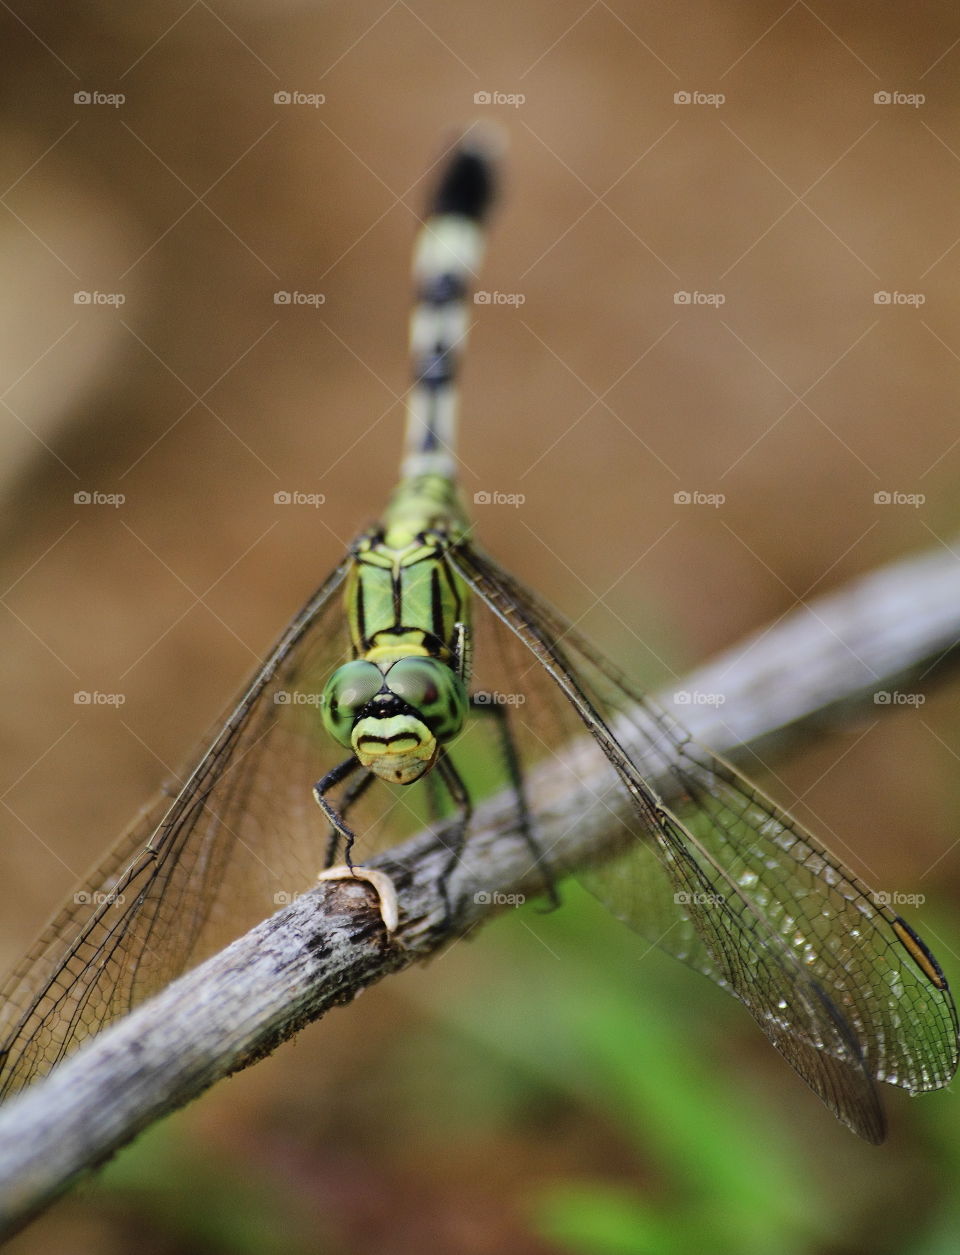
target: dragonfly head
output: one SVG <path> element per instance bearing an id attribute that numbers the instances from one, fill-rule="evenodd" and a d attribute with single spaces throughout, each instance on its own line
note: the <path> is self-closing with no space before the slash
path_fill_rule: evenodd
<path id="1" fill-rule="evenodd" d="M 469 703 L 462 681 L 450 667 L 433 657 L 409 656 L 382 667 L 366 660 L 354 660 L 335 670 L 324 690 L 322 713 L 325 728 L 337 742 L 353 751 L 363 766 L 385 780 L 406 785 L 420 778 L 435 762 L 441 745 L 461 730 Z"/>

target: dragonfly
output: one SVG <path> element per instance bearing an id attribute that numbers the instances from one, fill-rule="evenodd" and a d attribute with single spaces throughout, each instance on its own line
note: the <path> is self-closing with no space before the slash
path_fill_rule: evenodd
<path id="1" fill-rule="evenodd" d="M 768 1038 L 839 1120 L 870 1143 L 882 1142 L 886 1128 L 879 1081 L 916 1093 L 947 1086 L 958 1067 L 958 1018 L 942 968 L 913 928 L 791 816 L 685 730 L 588 642 L 565 617 L 507 572 L 476 543 L 457 477 L 457 374 L 469 325 L 468 297 L 481 259 L 496 182 L 496 147 L 472 127 L 449 148 L 417 238 L 410 338 L 413 363 L 401 479 L 379 522 L 362 533 L 284 632 L 188 775 L 141 814 L 106 859 L 86 878 L 0 989 L 0 1098 L 38 1079 L 101 1028 L 266 916 L 317 875 L 366 877 L 378 892 L 387 933 L 395 934 L 401 907 L 390 877 L 364 867 L 363 859 L 431 827 L 449 850 L 443 892 L 469 852 L 476 801 L 506 789 L 512 802 L 511 838 L 523 842 L 550 893 L 554 882 L 536 834 L 542 799 L 532 769 L 568 740 L 588 747 L 591 760 L 580 768 L 620 817 L 622 838 L 615 858 L 584 874 L 591 892 L 642 936 L 703 974 L 743 1003 Z"/>

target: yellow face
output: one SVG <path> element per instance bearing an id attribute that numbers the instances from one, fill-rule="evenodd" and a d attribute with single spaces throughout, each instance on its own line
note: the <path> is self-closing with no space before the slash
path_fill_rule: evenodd
<path id="1" fill-rule="evenodd" d="M 322 708 L 325 727 L 338 742 L 353 751 L 362 765 L 380 778 L 393 783 L 409 784 L 421 777 L 436 761 L 440 747 L 460 731 L 466 715 L 468 701 L 463 683 L 448 665 L 432 657 L 411 656 L 380 665 L 365 659 L 354 660 L 337 669 L 326 686 Z"/>
<path id="2" fill-rule="evenodd" d="M 435 762 L 439 746 L 433 734 L 421 720 L 412 715 L 401 714 L 390 717 L 372 716 L 359 719 L 352 730 L 351 745 L 361 764 L 382 779 L 393 783 L 409 784 L 421 777 Z"/>

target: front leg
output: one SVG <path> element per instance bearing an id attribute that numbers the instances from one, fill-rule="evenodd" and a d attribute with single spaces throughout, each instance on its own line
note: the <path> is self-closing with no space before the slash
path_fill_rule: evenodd
<path id="1" fill-rule="evenodd" d="M 374 777 L 369 772 L 349 788 L 341 810 L 337 810 L 327 799 L 326 794 L 353 774 L 360 766 L 359 760 L 352 756 L 327 773 L 313 788 L 314 797 L 330 824 L 332 832 L 324 868 L 318 875 L 317 881 L 353 879 L 370 883 L 378 894 L 380 914 L 389 936 L 397 929 L 399 918 L 398 897 L 393 883 L 386 874 L 375 869 L 355 867 L 350 856 L 357 835 L 344 821 L 343 816 L 369 786 Z M 344 840 L 344 866 L 331 866 L 340 838 Z"/>
<path id="2" fill-rule="evenodd" d="M 350 856 L 357 835 L 347 825 L 340 810 L 336 809 L 327 799 L 325 795 L 359 769 L 360 765 L 359 761 L 354 755 L 332 768 L 313 788 L 313 796 L 332 827 L 332 832 L 328 847 L 325 866 L 329 867 L 335 857 L 338 843 L 342 837 L 344 844 L 344 859 L 347 867 L 353 867 Z M 352 798 L 348 795 L 347 805 L 356 798 L 356 793 L 351 789 Z"/>
<path id="3" fill-rule="evenodd" d="M 325 858 L 324 867 L 332 867 L 335 861 L 342 832 L 346 825 L 347 817 L 352 809 L 369 788 L 376 778 L 373 772 L 365 770 L 362 776 L 352 782 L 343 794 L 340 804 L 338 813 L 341 823 L 340 827 L 332 825 Z M 324 783 L 321 781 L 317 788 Z"/>

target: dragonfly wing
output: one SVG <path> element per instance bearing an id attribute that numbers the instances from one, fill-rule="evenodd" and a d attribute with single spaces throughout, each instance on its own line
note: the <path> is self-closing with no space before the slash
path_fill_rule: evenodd
<path id="1" fill-rule="evenodd" d="M 840 1119 L 869 1141 L 881 1140 L 885 1124 L 873 1081 L 883 1080 L 914 1092 L 946 1086 L 957 1067 L 957 1015 L 947 984 L 932 957 L 910 928 L 805 830 L 729 765 L 702 747 L 603 658 L 559 615 L 490 559 L 465 543 L 450 548 L 450 561 L 488 607 L 519 637 L 568 698 L 616 773 L 632 819 L 630 842 L 621 860 L 590 874 L 591 888 L 643 934 L 698 968 L 743 1001 L 769 1038 Z M 651 881 L 652 855 L 665 875 Z"/>
<path id="2" fill-rule="evenodd" d="M 726 988 L 731 988 L 721 969 L 711 956 L 673 881 L 666 874 L 654 842 L 636 840 L 627 851 L 606 865 L 581 871 L 577 879 L 605 905 L 610 912 L 637 932 L 646 940 Z"/>
<path id="3" fill-rule="evenodd" d="M 311 885 L 323 862 L 327 833 L 310 788 L 344 751 L 331 743 L 321 725 L 318 699 L 330 670 L 350 655 L 339 594 L 350 560 L 338 567 L 291 623 L 184 784 L 155 800 L 58 914 L 0 989 L 0 1098 L 45 1072 L 109 1019 L 124 1012 Z"/>

